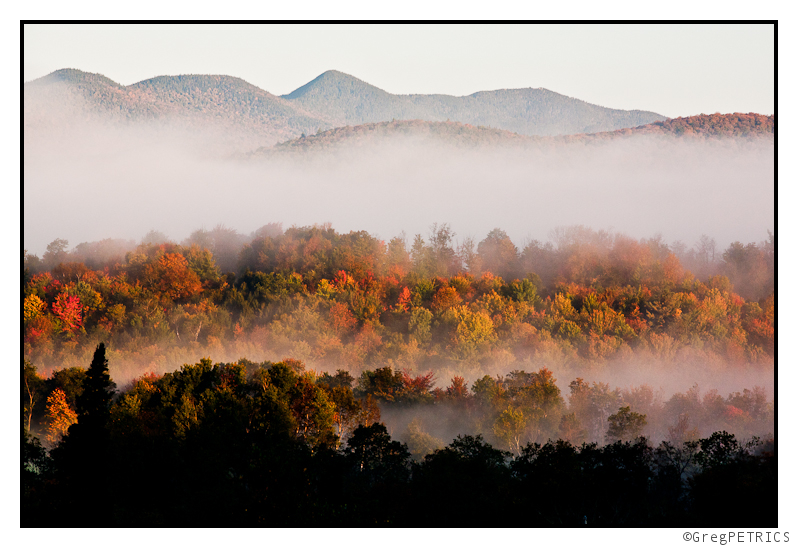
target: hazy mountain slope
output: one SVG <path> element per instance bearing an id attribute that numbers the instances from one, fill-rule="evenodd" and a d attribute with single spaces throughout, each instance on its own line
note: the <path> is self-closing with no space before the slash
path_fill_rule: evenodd
<path id="1" fill-rule="evenodd" d="M 77 117 L 82 118 L 99 117 L 117 121 L 122 119 L 144 115 L 157 115 L 163 113 L 167 105 L 155 103 L 142 103 L 135 94 L 126 93 L 125 87 L 99 74 L 93 74 L 73 69 L 62 69 L 24 85 L 24 122 L 26 127 L 33 128 L 40 124 L 49 125 Z"/>
<path id="2" fill-rule="evenodd" d="M 66 68 L 24 85 L 24 118 L 27 131 L 84 121 L 105 124 L 127 123 L 137 126 L 145 122 L 155 127 L 193 133 L 204 131 L 223 148 L 234 150 L 250 149 L 299 136 L 304 133 L 331 126 L 330 122 L 238 78 L 212 75 L 161 76 L 128 86 L 121 85 L 103 76 Z"/>
<path id="3" fill-rule="evenodd" d="M 593 133 L 637 126 L 666 118 L 653 112 L 616 110 L 597 106 L 544 89 L 525 88 L 479 92 L 463 98 L 419 95 L 409 96 L 415 104 L 423 105 L 438 116 L 471 124 L 497 127 L 525 135 L 555 135 L 581 133 Z"/>
<path id="4" fill-rule="evenodd" d="M 282 97 L 298 105 L 336 120 L 340 125 L 349 124 L 355 125 L 392 120 L 421 119 L 429 121 L 455 121 L 467 124 L 495 127 L 526 135 L 550 135 L 599 132 L 641 125 L 666 118 L 653 112 L 609 109 L 564 96 L 545 89 L 526 89 L 483 91 L 464 97 L 441 95 L 394 95 L 351 76 L 337 71 L 327 71 L 309 83 Z"/>

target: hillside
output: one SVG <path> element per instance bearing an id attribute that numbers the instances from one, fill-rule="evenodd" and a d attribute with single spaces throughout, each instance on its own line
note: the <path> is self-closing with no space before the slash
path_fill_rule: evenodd
<path id="1" fill-rule="evenodd" d="M 335 150 L 345 147 L 361 147 L 375 145 L 403 138 L 464 148 L 507 146 L 523 147 L 533 143 L 545 142 L 544 138 L 523 136 L 509 131 L 481 126 L 477 127 L 456 122 L 433 122 L 421 120 L 404 120 L 339 127 L 280 143 L 271 147 L 263 147 L 244 156 L 256 158 L 298 153 L 312 153 Z"/>
<path id="2" fill-rule="evenodd" d="M 441 95 L 394 95 L 351 76 L 337 71 L 327 71 L 309 83 L 282 97 L 293 103 L 337 121 L 339 125 L 357 125 L 392 120 L 420 119 L 430 121 L 457 121 L 464 124 L 490 126 L 526 135 L 555 135 L 607 131 L 641 125 L 665 118 L 653 112 L 610 109 L 594 105 L 541 88 L 483 91 L 464 97 Z"/>
<path id="3" fill-rule="evenodd" d="M 575 143 L 598 143 L 612 140 L 657 135 L 680 139 L 719 139 L 732 138 L 755 139 L 772 139 L 775 131 L 775 117 L 751 113 L 747 114 L 724 114 L 702 115 L 668 120 L 614 131 L 550 137 L 531 137 L 503 130 L 454 122 L 435 122 L 416 120 L 384 122 L 341 127 L 280 143 L 272 147 L 263 147 L 247 155 L 252 158 L 266 158 L 301 153 L 314 153 L 339 149 L 346 147 L 362 147 L 384 143 L 394 139 L 411 138 L 429 143 L 436 143 L 459 148 L 492 147 L 530 148 Z"/>
<path id="4" fill-rule="evenodd" d="M 744 138 L 756 138 L 760 137 L 773 138 L 775 134 L 775 115 L 767 115 L 752 113 L 736 113 L 724 114 L 717 113 L 710 115 L 704 114 L 686 117 L 680 117 L 656 122 L 635 128 L 619 130 L 611 133 L 615 135 L 642 134 L 656 134 L 703 138 L 721 138 L 725 137 Z"/>

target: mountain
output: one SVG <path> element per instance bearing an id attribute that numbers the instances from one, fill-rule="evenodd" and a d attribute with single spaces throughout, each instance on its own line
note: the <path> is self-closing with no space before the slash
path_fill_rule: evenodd
<path id="1" fill-rule="evenodd" d="M 135 126 L 146 123 L 160 127 L 169 127 L 191 132 L 210 129 L 221 145 L 236 150 L 246 150 L 292 138 L 322 127 L 332 127 L 330 121 L 235 77 L 214 75 L 161 76 L 127 86 L 119 84 L 102 75 L 71 69 L 63 69 L 24 85 L 24 122 L 26 131 L 84 122 L 126 124 Z"/>
<path id="2" fill-rule="evenodd" d="M 339 125 L 356 125 L 372 122 L 413 119 L 425 119 L 421 109 L 416 108 L 406 97 L 391 94 L 356 78 L 337 71 L 332 70 L 324 73 L 291 93 L 280 97 L 309 110 L 320 113 L 333 120 Z"/>
<path id="3" fill-rule="evenodd" d="M 455 121 L 470 125 L 495 127 L 525 135 L 558 135 L 606 131 L 642 125 L 666 118 L 653 112 L 635 110 L 629 111 L 600 107 L 541 88 L 483 91 L 464 97 L 444 95 L 394 95 L 351 76 L 337 71 L 328 71 L 289 94 L 280 97 L 333 120 L 339 125 L 356 125 L 393 120 L 420 119 L 430 121 Z"/>
<path id="4" fill-rule="evenodd" d="M 24 85 L 24 122 L 26 145 L 34 141 L 30 136 L 43 129 L 49 137 L 56 128 L 67 134 L 74 133 L 76 125 L 90 123 L 180 130 L 184 141 L 203 141 L 204 146 L 229 152 L 250 150 L 340 126 L 407 120 L 450 121 L 468 125 L 490 127 L 526 135 L 562 135 L 614 130 L 665 120 L 663 116 L 650 112 L 607 109 L 543 89 L 528 89 L 484 91 L 464 97 L 441 95 L 394 95 L 340 71 L 328 71 L 291 93 L 278 97 L 239 78 L 221 75 L 195 75 L 161 76 L 126 86 L 101 75 L 73 69 L 62 69 Z"/>
<path id="5" fill-rule="evenodd" d="M 544 137 L 522 135 L 504 130 L 454 122 L 433 122 L 421 120 L 409 120 L 373 123 L 340 127 L 280 143 L 272 147 L 264 147 L 243 156 L 255 159 L 302 153 L 313 153 L 381 144 L 397 139 L 413 139 L 431 144 L 438 144 L 460 148 L 479 147 L 528 148 L 552 146 L 575 143 L 590 144 L 646 136 L 660 136 L 676 139 L 773 139 L 775 132 L 775 117 L 752 113 L 747 114 L 733 113 L 727 114 L 701 115 L 667 120 L 615 131 Z"/>

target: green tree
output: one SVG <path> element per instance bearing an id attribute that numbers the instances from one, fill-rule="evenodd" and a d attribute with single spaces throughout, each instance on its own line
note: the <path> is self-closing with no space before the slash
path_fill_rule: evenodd
<path id="1" fill-rule="evenodd" d="M 618 412 L 612 415 L 608 418 L 609 426 L 607 433 L 607 439 L 609 442 L 622 441 L 630 441 L 634 440 L 640 436 L 643 428 L 647 424 L 646 415 L 632 412 L 629 406 L 619 408 Z"/>
<path id="2" fill-rule="evenodd" d="M 419 418 L 415 418 L 409 423 L 404 436 L 407 440 L 407 445 L 411 454 L 416 461 L 420 461 L 427 455 L 432 453 L 437 450 L 441 449 L 446 445 L 443 441 L 431 435 L 423 429 L 423 426 Z"/>
<path id="3" fill-rule="evenodd" d="M 397 441 L 392 441 L 384 424 L 380 423 L 375 423 L 369 426 L 359 426 L 352 434 L 348 442 L 348 455 L 356 470 L 365 476 L 368 483 L 380 482 L 392 480 L 406 481 L 409 476 L 409 468 L 410 454 L 406 445 Z"/>
<path id="4" fill-rule="evenodd" d="M 525 416 L 522 408 L 515 408 L 511 405 L 508 405 L 507 409 L 501 412 L 495 423 L 493 428 L 494 434 L 506 444 L 509 449 L 517 454 L 520 454 L 522 437 L 528 421 L 529 417 Z"/>

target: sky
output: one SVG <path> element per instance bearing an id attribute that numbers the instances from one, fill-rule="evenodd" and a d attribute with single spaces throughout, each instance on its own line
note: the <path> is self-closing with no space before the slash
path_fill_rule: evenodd
<path id="1" fill-rule="evenodd" d="M 275 95 L 287 94 L 329 69 L 339 70 L 394 94 L 444 94 L 460 96 L 486 90 L 540 87 L 605 107 L 646 110 L 671 117 L 720 112 L 774 113 L 774 29 L 772 25 L 364 25 L 119 25 L 33 24 L 24 26 L 24 81 L 30 81 L 64 67 L 103 74 L 124 86 L 161 75 L 194 74 L 222 74 L 239 77 Z"/>

